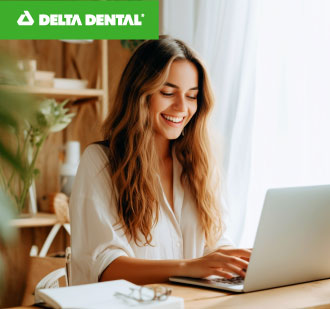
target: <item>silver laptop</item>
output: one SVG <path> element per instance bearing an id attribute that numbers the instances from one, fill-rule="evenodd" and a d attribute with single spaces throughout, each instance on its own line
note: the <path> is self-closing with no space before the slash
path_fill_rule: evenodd
<path id="1" fill-rule="evenodd" d="M 170 281 L 208 287 L 235 292 L 248 292 L 322 279 L 330 278 L 330 184 L 321 186 L 301 187 L 271 189 L 267 191 L 250 261 L 244 281 L 239 277 L 230 280 L 219 277 L 209 277 L 205 279 L 182 277 L 171 277 Z"/>

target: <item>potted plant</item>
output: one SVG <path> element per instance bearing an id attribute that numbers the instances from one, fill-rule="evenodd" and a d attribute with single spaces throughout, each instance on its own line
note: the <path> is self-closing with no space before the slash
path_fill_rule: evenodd
<path id="1" fill-rule="evenodd" d="M 22 179 L 27 176 L 27 171 L 26 164 L 21 156 L 17 155 L 17 153 L 12 147 L 12 140 L 14 132 L 18 131 L 25 121 L 32 121 L 39 107 L 38 103 L 30 97 L 22 94 L 9 92 L 0 87 L 0 158 L 1 162 L 7 169 L 15 171 Z M 13 248 L 18 235 L 15 229 L 10 226 L 10 221 L 16 214 L 16 207 L 14 202 L 3 185 L 0 188 L 0 307 L 15 305 L 8 300 L 9 290 L 12 285 L 7 278 L 12 269 L 10 262 L 12 259 Z M 1 84 L 18 84 L 23 83 L 19 73 L 15 68 L 14 62 L 7 56 L 1 53 L 0 56 L 0 80 Z M 26 269 L 27 258 L 22 254 L 17 256 L 15 263 L 22 265 Z M 17 286 L 15 290 L 19 296 L 19 288 L 25 280 L 25 273 L 23 270 L 20 277 L 22 282 L 16 282 Z"/>
<path id="2" fill-rule="evenodd" d="M 48 135 L 53 132 L 57 132 L 63 130 L 71 121 L 74 115 L 73 113 L 68 113 L 69 109 L 65 107 L 67 100 L 60 104 L 53 99 L 46 99 L 38 103 L 38 108 L 31 120 L 26 119 L 20 127 L 14 128 L 12 132 L 15 137 L 15 142 L 13 146 L 16 150 L 16 155 L 25 162 L 26 173 L 22 175 L 15 169 L 11 169 L 9 170 L 0 165 L 0 175 L 3 189 L 12 197 L 19 213 L 25 208 L 28 192 L 35 178 L 40 172 L 35 166 L 38 155 Z"/>
<path id="3" fill-rule="evenodd" d="M 28 268 L 28 256 L 21 252 L 17 252 L 15 245 L 18 235 L 17 231 L 10 225 L 10 220 L 19 214 L 24 207 L 27 195 L 33 180 L 39 172 L 35 167 L 36 160 L 42 146 L 48 135 L 52 132 L 57 132 L 65 128 L 71 121 L 74 114 L 67 113 L 69 108 L 65 108 L 66 102 L 59 104 L 54 100 L 49 99 L 40 101 L 26 94 L 6 90 L 7 88 L 0 86 L 0 211 L 0 307 L 5 307 L 19 305 L 25 284 L 25 275 Z M 15 62 L 0 52 L 0 84 L 19 85 L 23 83 L 20 72 L 16 68 Z M 21 283 L 10 279 L 19 277 L 12 274 L 19 271 Z M 7 295 L 15 295 L 15 299 L 8 299 Z M 11 288 L 15 293 L 9 292 Z"/>

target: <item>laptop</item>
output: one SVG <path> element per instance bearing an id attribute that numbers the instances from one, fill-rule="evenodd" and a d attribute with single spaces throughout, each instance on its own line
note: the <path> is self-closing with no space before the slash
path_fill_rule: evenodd
<path id="1" fill-rule="evenodd" d="M 261 216 L 250 260 L 245 279 L 238 277 L 229 280 L 221 277 L 208 277 L 204 279 L 181 277 L 170 277 L 169 281 L 236 292 L 248 292 L 294 284 L 323 279 L 330 278 L 330 185 L 271 189 L 267 191 Z"/>

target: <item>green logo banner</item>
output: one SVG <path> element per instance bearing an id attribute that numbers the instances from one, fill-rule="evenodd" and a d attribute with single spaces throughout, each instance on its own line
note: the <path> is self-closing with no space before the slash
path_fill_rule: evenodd
<path id="1" fill-rule="evenodd" d="M 159 5 L 157 0 L 143 0 L 141 1 L 0 1 L 0 39 L 158 39 L 159 35 Z"/>

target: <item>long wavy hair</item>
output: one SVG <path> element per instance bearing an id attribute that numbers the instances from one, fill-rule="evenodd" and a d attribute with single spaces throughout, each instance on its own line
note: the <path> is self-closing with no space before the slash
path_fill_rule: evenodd
<path id="1" fill-rule="evenodd" d="M 133 239 L 136 244 L 151 245 L 152 239 L 152 228 L 158 222 L 159 208 L 159 183 L 157 175 L 159 174 L 159 163 L 154 144 L 154 136 L 152 119 L 149 112 L 150 102 L 150 96 L 160 90 L 167 80 L 171 64 L 175 61 L 184 59 L 194 64 L 198 71 L 198 84 L 197 111 L 185 128 L 184 136 L 170 142 L 175 148 L 175 155 L 182 166 L 181 183 L 188 186 L 195 201 L 201 225 L 205 234 L 207 245 L 212 248 L 216 241 L 220 237 L 222 228 L 220 206 L 215 196 L 215 188 L 217 184 L 212 175 L 213 166 L 207 128 L 207 120 L 214 103 L 214 99 L 207 73 L 204 66 L 195 53 L 181 41 L 167 36 L 160 36 L 159 40 L 150 40 L 143 43 L 135 50 L 122 75 L 112 107 L 103 127 L 105 140 L 109 142 L 108 154 L 110 169 L 110 174 L 116 195 L 117 210 L 120 223 L 129 239 Z"/>

